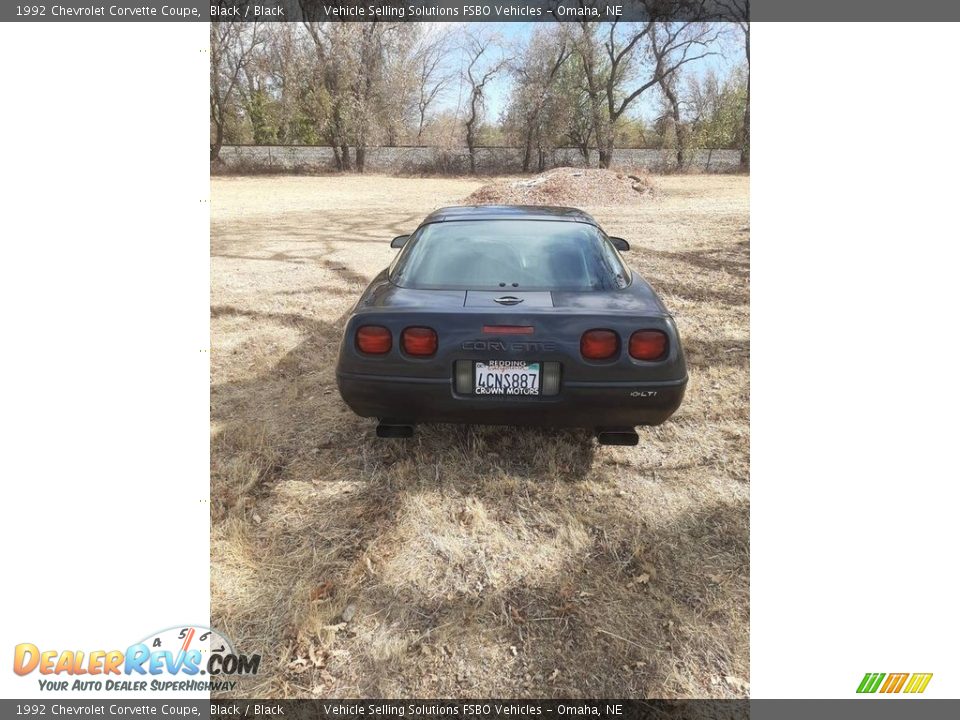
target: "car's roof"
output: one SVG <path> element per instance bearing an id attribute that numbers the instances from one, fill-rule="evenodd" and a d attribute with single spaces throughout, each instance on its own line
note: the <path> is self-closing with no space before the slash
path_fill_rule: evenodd
<path id="1" fill-rule="evenodd" d="M 577 208 L 550 206 L 501 205 L 481 205 L 477 206 L 454 206 L 437 209 L 424 219 L 423 224 L 462 220 L 544 220 L 578 222 L 598 226 L 597 222 L 587 213 Z"/>

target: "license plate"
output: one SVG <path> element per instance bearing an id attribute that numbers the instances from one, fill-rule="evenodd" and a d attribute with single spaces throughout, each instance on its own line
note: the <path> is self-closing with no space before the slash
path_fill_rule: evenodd
<path id="1" fill-rule="evenodd" d="M 498 360 L 483 362 L 476 362 L 474 377 L 476 395 L 515 396 L 535 396 L 540 394 L 540 380 L 541 364 L 536 362 Z"/>

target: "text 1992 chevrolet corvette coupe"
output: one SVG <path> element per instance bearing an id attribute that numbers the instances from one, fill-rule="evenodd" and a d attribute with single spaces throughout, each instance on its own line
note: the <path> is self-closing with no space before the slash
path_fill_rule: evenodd
<path id="1" fill-rule="evenodd" d="M 379 418 L 378 437 L 409 437 L 418 422 L 592 427 L 601 443 L 636 445 L 636 425 L 657 425 L 668 419 L 681 404 L 687 380 L 685 360 L 674 321 L 650 285 L 626 267 L 618 251 L 630 249 L 625 239 L 608 237 L 589 214 L 573 208 L 512 206 L 447 207 L 431 213 L 411 235 L 394 238 L 392 246 L 401 250 L 391 264 L 372 281 L 348 316 L 338 361 L 337 380 L 342 399 L 359 416 Z"/>

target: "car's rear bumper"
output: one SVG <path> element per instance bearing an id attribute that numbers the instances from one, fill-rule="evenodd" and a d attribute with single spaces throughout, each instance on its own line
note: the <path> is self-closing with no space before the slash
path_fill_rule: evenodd
<path id="1" fill-rule="evenodd" d="M 454 392 L 452 379 L 419 378 L 338 372 L 337 381 L 341 396 L 357 415 L 410 423 L 423 422 L 588 427 L 655 425 L 663 423 L 677 410 L 684 396 L 687 379 L 641 383 L 602 383 L 592 382 L 564 383 L 557 396 L 532 398 L 520 397 L 458 395 Z"/>

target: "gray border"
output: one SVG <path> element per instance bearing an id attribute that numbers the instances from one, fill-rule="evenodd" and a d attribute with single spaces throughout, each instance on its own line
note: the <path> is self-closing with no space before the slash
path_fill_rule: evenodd
<path id="1" fill-rule="evenodd" d="M 485 720 L 496 715 L 465 714 L 463 705 L 499 703 L 541 708 L 541 713 L 509 717 L 549 719 L 563 716 L 555 711 L 560 701 L 539 699 L 403 700 L 338 699 L 290 700 L 225 699 L 213 701 L 201 700 L 152 699 L 130 700 L 102 697 L 86 699 L 66 699 L 0 700 L 0 718 L 119 717 L 120 713 L 109 713 L 110 706 L 147 709 L 147 713 L 135 715 L 123 714 L 127 717 L 257 718 L 314 718 L 326 720 L 369 720 L 380 717 L 396 720 L 397 715 L 352 714 L 346 709 L 353 705 L 403 706 L 418 705 L 426 707 L 441 705 L 459 708 L 459 713 L 438 716 L 462 720 Z M 565 705 L 592 706 L 598 708 L 598 720 L 809 720 L 937 720 L 960 717 L 960 700 L 890 696 L 836 700 L 567 700 L 561 701 Z M 17 715 L 17 705 L 44 706 L 44 712 Z M 190 709 L 190 714 L 163 714 L 162 707 Z M 619 714 L 607 713 L 605 709 L 618 704 L 622 707 Z M 330 712 L 333 705 L 345 709 L 347 714 Z M 103 708 L 100 712 L 91 713 L 83 708 Z M 422 713 L 413 717 L 433 717 Z M 66 715 L 65 707 L 74 711 Z M 53 705 L 60 713 L 54 714 Z"/>
<path id="2" fill-rule="evenodd" d="M 321 10 L 336 5 L 354 5 L 366 7 L 374 4 L 407 8 L 406 21 L 556 22 L 558 17 L 550 11 L 559 4 L 572 9 L 582 2 L 603 8 L 621 5 L 624 21 L 646 19 L 647 0 L 472 0 L 215 0 L 211 3 L 195 0 L 27 0 L 8 0 L 0 4 L 0 22 L 210 22 L 212 7 L 224 8 L 221 18 L 255 19 L 255 7 L 268 7 L 282 10 L 282 16 L 265 15 L 258 18 L 267 21 L 301 21 L 301 4 Z M 886 0 L 732 0 L 657 0 L 660 8 L 667 7 L 670 19 L 689 19 L 692 14 L 705 12 L 714 19 L 738 21 L 747 13 L 751 21 L 960 21 L 960 3 L 941 0 L 915 0 L 908 4 Z M 437 16 L 415 15 L 408 11 L 413 7 L 455 9 L 456 15 Z M 474 5 L 490 8 L 490 14 L 480 17 L 467 17 L 463 8 Z M 46 10 L 42 16 L 25 13 L 23 8 L 41 7 Z M 339 18 L 345 21 L 368 21 L 373 17 L 369 14 L 363 17 Z M 497 9 L 512 8 L 517 14 L 497 14 Z M 520 13 L 531 9 L 537 11 L 535 16 Z M 183 14 L 170 14 L 170 8 L 179 9 Z M 576 16 L 566 16 L 565 21 L 578 21 Z M 315 19 L 335 19 L 332 14 Z M 136 15 L 120 11 L 140 10 Z M 614 19 L 611 14 L 600 19 Z M 384 17 L 386 21 L 399 17 Z"/>

